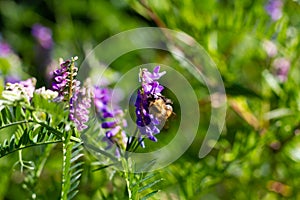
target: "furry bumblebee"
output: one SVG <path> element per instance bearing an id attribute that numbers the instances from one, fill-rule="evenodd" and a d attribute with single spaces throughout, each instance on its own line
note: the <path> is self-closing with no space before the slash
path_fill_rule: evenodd
<path id="1" fill-rule="evenodd" d="M 173 108 L 172 106 L 173 102 L 165 97 L 161 95 L 162 96 L 158 96 L 158 98 L 149 98 L 149 113 L 153 115 L 155 118 L 164 123 L 166 122 L 168 118 L 169 118 L 174 114 L 173 112 Z"/>

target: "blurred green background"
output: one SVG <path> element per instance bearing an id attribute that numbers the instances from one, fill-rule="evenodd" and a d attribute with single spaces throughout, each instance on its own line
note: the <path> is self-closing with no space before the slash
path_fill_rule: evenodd
<path id="1" fill-rule="evenodd" d="M 164 181 L 157 187 L 161 190 L 153 199 L 295 199 L 300 199 L 299 187 L 300 183 L 300 119 L 299 115 L 300 107 L 300 56 L 300 2 L 296 0 L 271 0 L 213 0 L 209 1 L 187 0 L 118 0 L 60 1 L 56 0 L 46 1 L 18 1 L 0 0 L 0 61 L 1 89 L 8 78 L 24 79 L 31 76 L 37 77 L 39 86 L 48 85 L 47 76 L 48 70 L 56 66 L 60 57 L 66 59 L 75 55 L 79 56 L 78 66 L 93 48 L 106 38 L 126 30 L 141 27 L 163 27 L 184 32 L 196 39 L 209 54 L 216 64 L 222 76 L 226 90 L 228 107 L 225 126 L 221 136 L 212 152 L 203 159 L 198 158 L 199 147 L 209 125 L 210 113 L 210 99 L 205 85 L 199 85 L 192 75 L 182 69 L 177 62 L 164 52 L 152 51 L 134 52 L 121 58 L 112 64 L 111 68 L 122 74 L 132 67 L 149 61 L 168 65 L 178 69 L 187 77 L 198 95 L 201 118 L 198 134 L 193 144 L 181 158 L 159 172 Z M 91 155 L 86 157 L 87 162 L 77 199 L 122 199 L 124 183 L 118 175 L 110 181 L 109 170 L 91 172 L 89 163 L 94 159 Z M 18 158 L 16 153 L 0 159 L 0 199 L 29 199 L 28 192 L 22 186 L 23 176 L 17 167 L 12 167 Z M 59 144 L 52 153 L 37 187 L 37 193 L 40 199 L 57 199 L 60 193 L 60 165 L 57 161 L 62 159 Z M 32 27 L 36 24 L 48 27 L 51 32 L 53 42 L 48 46 L 32 34 Z M 39 152 L 39 147 L 25 150 L 25 160 L 34 160 Z M 172 133 L 172 119 L 169 124 L 171 128 L 158 136 L 161 145 L 171 139 L 164 136 L 168 132 Z M 9 53 L 3 53 L 4 42 L 10 45 Z M 149 142 L 145 145 L 155 148 L 156 143 Z M 1 133 L 1 144 L 7 133 Z M 174 119 L 173 124 L 179 122 Z"/>

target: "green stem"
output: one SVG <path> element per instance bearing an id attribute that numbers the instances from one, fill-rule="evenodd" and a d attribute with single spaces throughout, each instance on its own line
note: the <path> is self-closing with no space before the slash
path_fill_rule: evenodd
<path id="1" fill-rule="evenodd" d="M 66 200 L 71 198 L 73 198 L 69 196 L 73 194 L 68 194 L 72 191 L 70 191 L 72 183 L 71 182 L 72 177 L 71 166 L 74 161 L 71 161 L 74 159 L 72 155 L 73 148 L 74 146 L 74 142 L 71 141 L 71 136 L 76 132 L 75 127 L 72 127 L 70 131 L 65 132 L 65 136 L 63 136 L 63 162 L 62 179 L 62 183 L 61 200 Z"/>
<path id="2" fill-rule="evenodd" d="M 129 164 L 128 163 L 128 159 L 125 158 L 125 160 L 123 157 L 122 161 L 124 173 L 126 185 L 126 187 L 128 195 L 128 199 L 130 200 L 134 200 L 136 199 L 133 195 L 131 184 L 131 176 L 130 178 L 131 173 L 129 168 L 130 168 Z"/>
<path id="3" fill-rule="evenodd" d="M 18 153 L 19 157 L 19 161 L 21 168 L 21 173 L 23 173 L 23 168 L 24 164 L 22 158 L 22 152 L 21 149 Z"/>
<path id="4" fill-rule="evenodd" d="M 130 182 L 128 178 L 126 176 L 125 181 L 126 179 L 126 183 L 128 195 L 129 200 L 134 200 L 132 198 L 132 194 L 130 188 Z M 125 173 L 126 173 L 126 172 L 125 171 Z"/>
<path id="5" fill-rule="evenodd" d="M 130 174 L 128 167 L 128 161 L 126 160 L 123 161 L 124 172 L 126 184 L 126 186 L 128 194 L 128 198 L 129 200 L 133 200 L 132 195 L 130 181 L 129 172 Z"/>
<path id="6" fill-rule="evenodd" d="M 68 100 L 69 104 L 72 97 L 73 93 L 72 89 L 73 91 L 73 84 L 72 86 L 73 82 L 73 73 L 74 63 L 74 59 L 72 58 L 70 69 L 69 85 L 69 87 Z"/>
<path id="7" fill-rule="evenodd" d="M 41 174 L 45 164 L 49 156 L 51 151 L 55 145 L 50 145 L 46 147 L 44 151 L 44 154 L 41 159 L 37 168 L 35 175 L 36 177 L 40 177 Z"/>

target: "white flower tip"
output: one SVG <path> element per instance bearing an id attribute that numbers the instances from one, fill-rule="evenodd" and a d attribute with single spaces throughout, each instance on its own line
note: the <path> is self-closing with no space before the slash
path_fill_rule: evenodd
<path id="1" fill-rule="evenodd" d="M 62 64 L 64 62 L 63 58 L 59 58 L 59 64 Z"/>

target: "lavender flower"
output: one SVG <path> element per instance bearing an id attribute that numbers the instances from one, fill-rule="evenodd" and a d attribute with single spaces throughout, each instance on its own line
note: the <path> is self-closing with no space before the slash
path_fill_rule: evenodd
<path id="1" fill-rule="evenodd" d="M 70 110 L 69 119 L 75 122 L 76 126 L 79 131 L 81 131 L 87 128 L 88 126 L 84 123 L 88 122 L 89 116 L 89 109 L 91 106 L 91 101 L 93 94 L 93 93 L 90 86 L 90 82 L 88 79 L 80 90 L 75 90 L 74 94 L 71 99 L 70 102 Z"/>
<path id="2" fill-rule="evenodd" d="M 262 46 L 263 44 L 263 48 L 269 57 L 273 57 L 276 56 L 278 51 L 277 48 L 276 44 L 273 42 L 268 40 L 264 40 Z"/>
<path id="3" fill-rule="evenodd" d="M 273 21 L 275 21 L 279 20 L 282 16 L 282 8 L 283 4 L 281 0 L 269 0 L 269 1 L 265 8 L 267 12 L 271 17 Z"/>
<path id="4" fill-rule="evenodd" d="M 20 78 L 18 76 L 14 75 L 8 75 L 10 76 L 6 76 L 5 79 L 5 83 L 16 83 L 20 81 Z"/>
<path id="5" fill-rule="evenodd" d="M 63 101 L 61 100 L 70 101 L 71 98 L 73 94 L 73 92 L 79 89 L 80 82 L 75 79 L 78 69 L 74 64 L 75 60 L 77 60 L 77 57 L 76 57 L 62 63 L 60 66 L 61 68 L 54 71 L 53 72 L 53 79 L 52 88 L 53 90 L 58 92 L 59 94 L 57 100 L 58 101 Z"/>
<path id="6" fill-rule="evenodd" d="M 53 81 L 52 86 L 53 90 L 58 92 L 58 97 L 54 101 L 65 101 L 69 103 L 70 114 L 69 115 L 69 119 L 74 122 L 78 130 L 81 131 L 87 128 L 86 122 L 88 121 L 89 117 L 89 109 L 91 106 L 91 100 L 93 96 L 93 93 L 90 86 L 90 82 L 91 81 L 87 80 L 83 87 L 80 90 L 80 81 L 76 80 L 76 77 L 78 69 L 74 63 L 77 58 L 76 57 L 61 63 L 61 68 L 54 71 L 53 74 Z"/>
<path id="7" fill-rule="evenodd" d="M 111 91 L 109 89 L 105 88 L 95 87 L 94 90 L 94 103 L 96 110 L 96 112 L 101 120 L 102 121 L 101 126 L 104 129 L 106 129 L 105 136 L 103 140 L 107 142 L 108 144 L 107 149 L 112 148 L 113 144 L 117 144 L 120 148 L 125 149 L 125 146 L 127 142 L 127 138 L 124 129 L 127 125 L 127 123 L 125 119 L 124 118 L 124 112 L 115 105 L 109 106 L 109 103 L 117 103 L 112 101 L 111 95 Z M 115 154 L 119 155 L 119 150 L 117 149 Z M 113 107 L 114 109 L 110 108 Z"/>
<path id="8" fill-rule="evenodd" d="M 4 59 L 6 64 L 4 65 L 7 65 L 4 70 L 1 71 L 1 75 L 4 75 L 4 83 L 16 83 L 21 81 L 20 75 L 21 71 L 21 63 L 19 58 L 15 53 L 9 44 L 3 40 L 2 41 L 1 34 L 0 35 L 0 58 L 2 58 Z"/>
<path id="9" fill-rule="evenodd" d="M 1 41 L 0 42 L 0 57 L 6 57 L 12 53 L 12 50 L 9 44 L 5 42 Z"/>
<path id="10" fill-rule="evenodd" d="M 111 95 L 110 92 L 107 88 L 101 88 L 96 86 L 94 89 L 94 103 L 96 110 L 97 113 L 102 120 L 103 120 L 108 117 L 113 117 L 113 115 L 112 113 L 108 111 L 108 105 L 110 98 Z"/>
<path id="11" fill-rule="evenodd" d="M 35 46 L 35 52 L 34 50 L 35 56 L 34 63 L 37 67 L 36 69 L 39 76 L 37 76 L 38 80 L 38 82 L 43 83 L 44 83 L 48 86 L 50 85 L 51 81 L 51 77 L 49 77 L 49 68 L 51 68 L 52 60 L 53 45 L 54 43 L 52 37 L 52 30 L 40 24 L 35 24 L 32 26 L 32 30 L 31 32 L 34 38 L 36 39 L 37 43 Z"/>
<path id="12" fill-rule="evenodd" d="M 154 67 L 153 73 L 149 72 L 147 69 L 143 69 L 140 71 L 139 80 L 142 84 L 142 88 L 138 90 L 137 94 L 137 98 L 135 103 L 136 111 L 136 117 L 137 115 L 136 123 L 139 129 L 141 134 L 144 135 L 153 141 L 158 141 L 154 135 L 159 133 L 160 131 L 158 128 L 158 126 L 161 122 L 154 114 L 150 112 L 150 102 L 161 98 L 162 96 L 161 92 L 165 87 L 161 86 L 157 80 L 167 72 L 160 72 L 160 66 Z M 143 147 L 143 142 L 142 145 Z"/>
<path id="13" fill-rule="evenodd" d="M 282 83 L 286 81 L 288 74 L 290 66 L 290 61 L 288 59 L 284 58 L 278 58 L 274 60 L 273 65 L 274 68 L 276 72 L 275 71 L 277 78 L 278 78 L 281 83 L 282 81 Z"/>
<path id="14" fill-rule="evenodd" d="M 51 29 L 47 28 L 48 27 L 43 26 L 40 24 L 34 24 L 32 28 L 32 34 L 43 48 L 47 49 L 51 49 L 53 45 L 52 34 L 52 33 Z"/>

